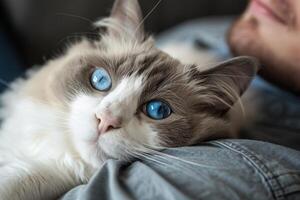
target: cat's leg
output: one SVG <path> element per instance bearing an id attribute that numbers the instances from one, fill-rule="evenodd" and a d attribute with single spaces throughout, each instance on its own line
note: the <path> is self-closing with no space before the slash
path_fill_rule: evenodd
<path id="1" fill-rule="evenodd" d="M 51 199 L 51 200 L 59 198 L 62 194 L 70 189 L 75 186 L 79 184 L 79 182 L 67 169 L 63 167 L 59 167 L 55 164 L 49 162 L 47 163 L 39 163 L 35 162 L 31 163 L 22 161 L 14 161 L 9 163 L 5 163 L 0 166 L 0 200 L 37 200 L 41 199 L 44 200 Z"/>

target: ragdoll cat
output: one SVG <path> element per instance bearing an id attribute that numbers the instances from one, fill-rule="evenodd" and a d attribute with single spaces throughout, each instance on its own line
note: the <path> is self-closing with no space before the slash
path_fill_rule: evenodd
<path id="1" fill-rule="evenodd" d="M 153 39 L 144 33 L 140 9 L 137 0 L 117 0 L 114 5 L 111 16 L 98 22 L 96 25 L 107 28 L 98 41 L 83 40 L 72 45 L 65 54 L 48 62 L 39 70 L 33 73 L 25 80 L 17 80 L 2 97 L 2 105 L 1 116 L 3 121 L 0 134 L 0 200 L 35 199 L 56 199 L 73 187 L 86 182 L 107 159 L 111 158 L 125 160 L 132 158 L 138 152 L 146 152 L 151 149 L 189 145 L 215 137 L 229 137 L 227 129 L 230 125 L 226 113 L 248 86 L 257 69 L 257 61 L 249 57 L 235 58 L 204 70 L 194 65 L 183 64 L 155 47 Z"/>

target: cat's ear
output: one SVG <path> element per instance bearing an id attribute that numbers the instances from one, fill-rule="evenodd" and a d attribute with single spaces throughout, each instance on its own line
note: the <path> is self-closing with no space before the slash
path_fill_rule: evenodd
<path id="1" fill-rule="evenodd" d="M 110 17 L 105 20 L 109 20 L 107 21 L 99 21 L 99 23 L 103 23 L 102 22 L 106 23 L 105 27 L 106 26 L 108 30 L 108 33 L 117 37 L 129 37 L 134 39 L 143 40 L 144 38 L 144 29 L 143 22 L 142 13 L 138 0 L 115 0 L 111 13 Z M 98 21 L 96 24 L 97 25 Z"/>
<path id="2" fill-rule="evenodd" d="M 259 63 L 256 58 L 245 56 L 240 56 L 242 57 L 237 57 L 218 64 L 207 70 L 199 73 L 195 76 L 201 84 L 198 85 L 203 88 L 202 92 L 203 97 L 200 104 L 197 105 L 202 107 L 204 109 L 208 109 L 211 111 L 218 113 L 226 113 L 232 106 L 240 97 L 249 86 L 257 71 L 259 67 Z"/>

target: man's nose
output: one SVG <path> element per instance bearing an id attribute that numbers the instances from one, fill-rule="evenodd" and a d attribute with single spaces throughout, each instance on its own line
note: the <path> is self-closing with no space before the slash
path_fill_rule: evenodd
<path id="1" fill-rule="evenodd" d="M 103 113 L 105 114 L 97 115 L 96 114 L 96 118 L 97 118 L 99 122 L 98 126 L 98 130 L 99 134 L 103 134 L 109 132 L 111 130 L 117 129 L 121 128 L 122 121 L 120 117 L 115 117 L 108 113 Z"/>

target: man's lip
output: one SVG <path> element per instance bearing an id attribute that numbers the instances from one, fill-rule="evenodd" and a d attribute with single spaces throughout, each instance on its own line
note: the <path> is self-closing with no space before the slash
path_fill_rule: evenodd
<path id="1" fill-rule="evenodd" d="M 286 24 L 286 21 L 283 16 L 282 18 L 281 15 L 273 5 L 270 5 L 261 0 L 252 0 L 250 4 L 250 11 L 254 13 L 254 14 L 258 14 L 266 16 L 282 24 Z"/>

